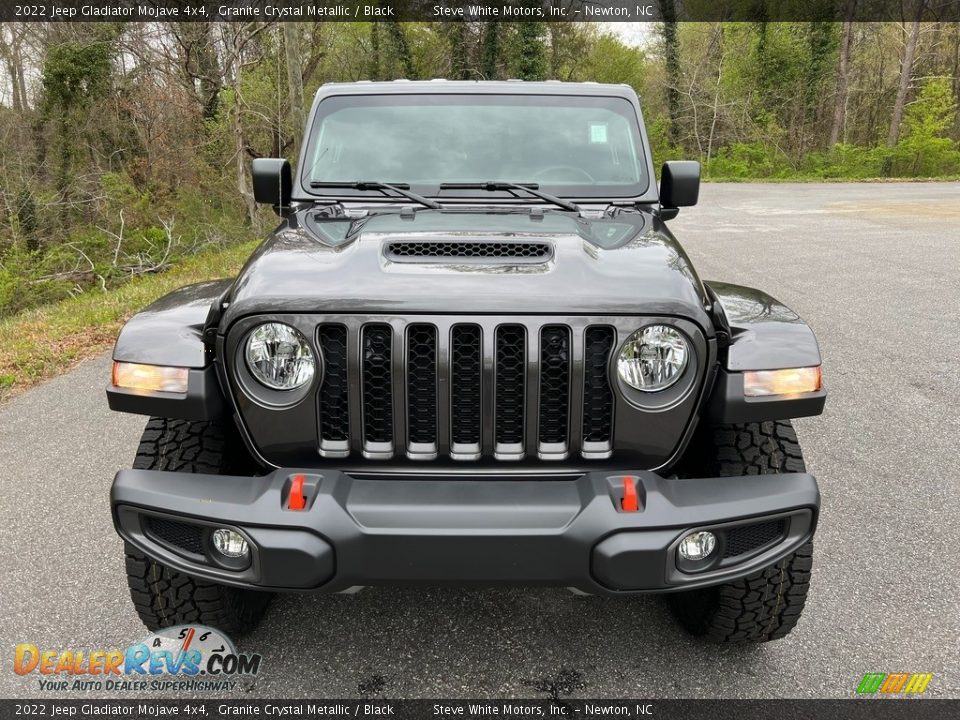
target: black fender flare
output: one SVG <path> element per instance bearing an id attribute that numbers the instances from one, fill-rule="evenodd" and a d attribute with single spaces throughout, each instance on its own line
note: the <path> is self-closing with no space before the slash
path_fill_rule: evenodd
<path id="1" fill-rule="evenodd" d="M 752 370 L 768 370 L 820 366 L 823 360 L 815 334 L 796 312 L 763 291 L 743 286 L 709 280 L 705 285 L 715 305 L 715 315 L 721 330 L 728 335 L 720 354 L 720 365 L 708 406 L 708 415 L 712 421 L 720 423 L 737 423 L 787 419 L 821 414 L 826 400 L 826 388 L 799 396 L 777 396 L 766 398 L 746 398 L 743 393 L 743 373 Z"/>
<path id="2" fill-rule="evenodd" d="M 169 293 L 132 317 L 121 330 L 113 351 L 113 361 L 173 367 L 188 368 L 188 388 L 186 394 L 132 390 L 108 385 L 107 395 L 110 408 L 116 411 L 187 420 L 205 420 L 217 418 L 224 414 L 226 400 L 215 371 L 212 348 L 204 339 L 204 330 L 216 322 L 223 301 L 233 285 L 233 279 L 223 279 L 189 285 Z"/>

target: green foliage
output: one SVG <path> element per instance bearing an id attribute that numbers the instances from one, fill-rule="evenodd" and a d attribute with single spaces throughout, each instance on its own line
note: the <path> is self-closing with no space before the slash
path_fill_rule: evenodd
<path id="1" fill-rule="evenodd" d="M 925 83 L 916 101 L 907 107 L 903 123 L 903 133 L 894 153 L 893 171 L 908 176 L 922 176 L 948 174 L 960 172 L 960 153 L 955 142 L 945 136 L 954 123 L 957 107 L 950 81 L 945 78 L 933 78 Z"/>
<path id="2" fill-rule="evenodd" d="M 884 146 L 864 147 L 841 143 L 828 151 L 810 153 L 804 160 L 801 177 L 809 179 L 834 179 L 855 180 L 870 179 L 880 177 L 885 166 L 892 154 L 892 150 Z"/>
<path id="3" fill-rule="evenodd" d="M 395 21 L 389 21 L 386 25 L 388 35 L 393 45 L 396 56 L 402 69 L 401 76 L 407 79 L 413 80 L 418 78 L 418 73 L 413 58 L 413 54 L 409 45 L 403 25 Z"/>
<path id="4" fill-rule="evenodd" d="M 646 126 L 656 173 L 658 177 L 663 163 L 667 161 L 689 159 L 689 155 L 682 146 L 670 144 L 670 119 L 665 113 L 646 119 Z"/>
<path id="5" fill-rule="evenodd" d="M 630 84 L 642 95 L 642 91 L 648 71 L 649 61 L 644 52 L 636 48 L 628 47 L 611 35 L 602 35 L 590 44 L 587 55 L 583 60 L 583 76 L 600 83 Z"/>
<path id="6" fill-rule="evenodd" d="M 828 151 L 817 151 L 806 154 L 799 165 L 794 165 L 789 158 L 776 148 L 762 143 L 735 143 L 721 148 L 716 155 L 703 165 L 703 178 L 714 181 L 767 179 L 776 180 L 868 180 L 884 176 L 884 168 L 893 164 L 895 176 L 901 178 L 960 177 L 960 152 L 950 139 L 925 137 L 922 141 L 918 138 L 904 140 L 894 148 L 884 146 L 864 147 L 841 143 Z"/>
<path id="7" fill-rule="evenodd" d="M 235 209 L 211 201 L 202 194 L 203 182 L 197 187 L 187 187 L 160 200 L 148 190 L 138 190 L 127 175 L 108 173 L 101 177 L 101 214 L 104 224 L 74 224 L 59 243 L 45 243 L 41 248 L 33 250 L 24 245 L 12 245 L 0 254 L 0 318 L 40 305 L 82 293 L 109 290 L 135 276 L 164 270 L 184 258 L 210 247 L 224 247 L 249 238 L 249 232 Z"/>
<path id="8" fill-rule="evenodd" d="M 703 176 L 707 179 L 776 178 L 788 176 L 788 170 L 783 158 L 770 148 L 759 142 L 752 143 L 736 143 L 723 147 L 708 161 L 704 163 Z"/>
<path id="9" fill-rule="evenodd" d="M 99 31 L 95 37 L 83 42 L 68 42 L 50 47 L 43 65 L 41 80 L 43 92 L 40 107 L 41 123 L 53 123 L 57 163 L 56 176 L 56 187 L 63 194 L 69 196 L 73 189 L 72 185 L 74 166 L 81 161 L 83 147 L 96 148 L 104 138 L 100 128 L 90 125 L 90 116 L 95 113 L 97 104 L 107 97 L 112 85 L 115 47 L 107 32 Z"/>
<path id="10" fill-rule="evenodd" d="M 515 77 L 520 79 L 533 81 L 546 79 L 547 73 L 546 50 L 544 40 L 544 23 L 531 21 L 520 23 L 516 32 L 517 36 L 517 52 L 515 66 Z"/>
<path id="11" fill-rule="evenodd" d="M 249 209 L 249 177 L 239 180 L 252 157 L 295 155 L 300 114 L 292 106 L 285 44 L 277 25 L 252 23 L 216 28 L 206 24 L 158 24 L 145 34 L 134 24 L 82 23 L 68 26 L 40 25 L 31 37 L 25 77 L 39 77 L 38 92 L 18 107 L 0 106 L 0 316 L 69 296 L 114 296 L 130 278 L 156 274 L 205 249 L 225 249 L 250 236 L 249 222 L 273 221 L 268 212 Z M 842 123 L 832 126 L 838 82 L 840 22 L 760 23 L 763 2 L 729 0 L 729 23 L 667 22 L 646 33 L 637 47 L 601 24 L 528 22 L 398 23 L 297 23 L 303 91 L 308 99 L 324 82 L 425 77 L 586 81 L 629 84 L 641 95 L 655 167 L 671 159 L 700 159 L 704 177 L 711 180 L 866 179 L 881 177 L 960 177 L 960 117 L 957 112 L 956 60 L 960 31 L 947 22 L 924 29 L 898 145 L 883 145 L 900 76 L 904 30 L 896 23 L 862 23 L 855 28 Z M 665 15 L 691 4 L 662 0 Z M 830 0 L 809 0 L 817 6 L 832 7 Z M 845 141 L 827 148 L 834 135 Z"/>
<path id="12" fill-rule="evenodd" d="M 493 80 L 499 79 L 499 61 L 501 37 L 501 23 L 487 23 L 483 33 L 483 37 L 481 74 L 484 79 Z"/>
<path id="13" fill-rule="evenodd" d="M 23 238 L 26 246 L 29 250 L 36 250 L 39 246 L 39 241 L 37 235 L 37 206 L 35 197 L 29 188 L 23 187 L 17 192 L 14 219 L 14 234 Z"/>
<path id="14" fill-rule="evenodd" d="M 44 110 L 47 115 L 57 112 L 67 113 L 87 107 L 95 100 L 104 96 L 111 87 L 114 48 L 110 40 L 102 39 L 86 43 L 66 43 L 52 47 L 48 53 L 43 68 L 41 80 L 44 92 Z"/>

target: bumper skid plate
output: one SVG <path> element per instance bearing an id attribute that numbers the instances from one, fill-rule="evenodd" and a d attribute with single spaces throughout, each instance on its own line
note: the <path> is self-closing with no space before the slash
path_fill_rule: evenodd
<path id="1" fill-rule="evenodd" d="M 417 583 L 557 585 L 597 594 L 682 590 L 729 581 L 775 563 L 812 538 L 820 505 L 816 480 L 807 473 L 716 478 L 666 479 L 648 471 L 597 472 L 561 477 L 447 476 L 380 476 L 282 468 L 262 477 L 218 476 L 144 470 L 122 470 L 115 476 L 110 501 L 118 534 L 152 558 L 188 574 L 238 586 L 270 590 L 336 592 L 363 585 Z M 697 567 L 678 559 L 677 544 L 693 530 L 709 530 L 718 537 L 717 550 Z M 214 528 L 233 528 L 247 539 L 252 555 L 243 563 L 218 557 L 210 540 Z"/>

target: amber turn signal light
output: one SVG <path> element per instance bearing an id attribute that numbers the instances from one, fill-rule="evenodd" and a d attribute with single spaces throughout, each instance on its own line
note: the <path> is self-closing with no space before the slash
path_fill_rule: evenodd
<path id="1" fill-rule="evenodd" d="M 188 369 L 184 368 L 149 365 L 115 361 L 113 365 L 112 378 L 112 383 L 115 387 L 134 390 L 177 393 L 186 393 L 188 384 Z"/>
<path id="2" fill-rule="evenodd" d="M 749 397 L 758 397 L 792 395 L 814 392 L 820 390 L 822 385 L 821 366 L 775 370 L 749 371 L 744 373 L 744 396 Z"/>

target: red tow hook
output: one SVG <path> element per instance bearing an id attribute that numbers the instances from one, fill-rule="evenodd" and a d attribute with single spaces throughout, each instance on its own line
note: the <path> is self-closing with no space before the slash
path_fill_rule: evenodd
<path id="1" fill-rule="evenodd" d="M 624 491 L 623 498 L 621 502 L 621 507 L 624 512 L 639 512 L 639 507 L 638 494 L 637 492 L 635 478 L 630 476 L 623 477 L 623 487 Z"/>
<path id="2" fill-rule="evenodd" d="M 303 488 L 305 480 L 305 475 L 299 474 L 292 477 L 290 490 L 288 500 L 288 509 L 293 510 L 303 510 L 306 506 L 306 499 L 303 492 Z"/>

